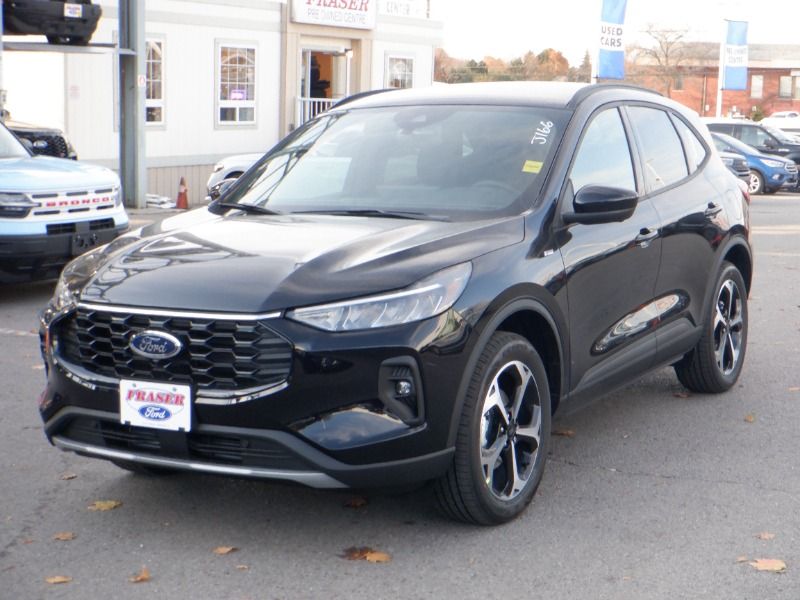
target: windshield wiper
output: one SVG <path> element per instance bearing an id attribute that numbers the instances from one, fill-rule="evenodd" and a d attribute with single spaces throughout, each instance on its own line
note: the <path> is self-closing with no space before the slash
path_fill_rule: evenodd
<path id="1" fill-rule="evenodd" d="M 400 219 L 421 220 L 450 221 L 448 217 L 441 215 L 434 215 L 421 212 L 405 211 L 390 211 L 375 209 L 331 209 L 329 210 L 318 210 L 296 211 L 291 214 L 320 214 L 340 216 L 369 216 Z"/>
<path id="2" fill-rule="evenodd" d="M 253 214 L 276 215 L 284 214 L 258 205 L 247 204 L 243 204 L 235 202 L 217 202 L 216 206 L 224 208 L 236 209 Z"/>

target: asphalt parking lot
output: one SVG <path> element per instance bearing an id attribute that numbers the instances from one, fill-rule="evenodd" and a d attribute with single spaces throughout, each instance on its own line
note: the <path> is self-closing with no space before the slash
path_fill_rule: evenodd
<path id="1" fill-rule="evenodd" d="M 0 598 L 461 598 L 526 597 L 616 599 L 799 599 L 800 595 L 800 371 L 800 194 L 781 193 L 753 198 L 752 213 L 756 266 L 750 305 L 750 337 L 744 373 L 735 389 L 721 396 L 687 395 L 670 369 L 662 369 L 574 414 L 557 420 L 545 477 L 531 507 L 518 520 L 498 528 L 478 528 L 449 522 L 436 512 L 426 489 L 404 494 L 325 492 L 289 485 L 184 474 L 157 479 L 129 474 L 107 463 L 60 452 L 45 441 L 35 403 L 44 383 L 34 319 L 52 291 L 52 281 L 0 288 Z M 386 562 L 350 561 L 343 557 L 351 547 L 375 549 Z M 781 559 L 787 566 L 782 574 L 755 569 L 757 559 Z M 122 503 L 112 510 L 88 510 L 94 502 L 112 500 Z M 71 579 L 67 583 L 46 583 L 54 575 Z"/>

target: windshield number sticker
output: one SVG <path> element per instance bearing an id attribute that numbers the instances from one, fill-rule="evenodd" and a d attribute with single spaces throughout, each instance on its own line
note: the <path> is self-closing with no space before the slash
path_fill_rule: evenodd
<path id="1" fill-rule="evenodd" d="M 542 145 L 547 143 L 554 124 L 550 121 L 540 121 L 539 126 L 536 130 L 534 135 L 531 140 L 530 144 L 535 144 Z"/>

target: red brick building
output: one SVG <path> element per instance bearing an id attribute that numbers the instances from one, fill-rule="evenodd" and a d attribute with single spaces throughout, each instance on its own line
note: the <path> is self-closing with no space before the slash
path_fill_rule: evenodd
<path id="1" fill-rule="evenodd" d="M 723 91 L 722 116 L 739 113 L 749 116 L 760 115 L 767 116 L 777 111 L 790 110 L 800 110 L 800 45 L 781 45 L 755 44 L 749 46 L 748 89 L 741 91 Z M 666 68 L 654 66 L 653 62 L 640 60 L 630 65 L 630 79 L 658 90 L 697 112 L 702 116 L 714 116 L 716 111 L 719 45 L 710 43 L 686 44 L 689 50 L 672 66 Z"/>

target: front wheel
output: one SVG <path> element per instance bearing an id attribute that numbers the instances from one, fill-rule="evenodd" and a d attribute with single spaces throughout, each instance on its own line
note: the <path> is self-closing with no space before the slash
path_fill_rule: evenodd
<path id="1" fill-rule="evenodd" d="M 537 352 L 525 338 L 512 333 L 496 332 L 482 352 L 468 386 L 458 431 L 454 461 L 449 470 L 435 485 L 436 495 L 443 512 L 454 519 L 482 525 L 505 523 L 520 514 L 531 501 L 543 475 L 551 422 L 549 386 L 544 366 Z"/>
<path id="2" fill-rule="evenodd" d="M 763 176 L 757 171 L 751 170 L 750 174 L 749 193 L 753 195 L 759 194 L 763 193 L 765 184 Z"/>
<path id="3" fill-rule="evenodd" d="M 703 393 L 720 393 L 726 391 L 735 384 L 743 366 L 747 342 L 748 326 L 747 291 L 742 275 L 734 265 L 724 261 L 717 279 L 714 299 L 701 337 L 694 349 L 675 365 L 676 374 L 683 385 L 693 391 Z"/>

